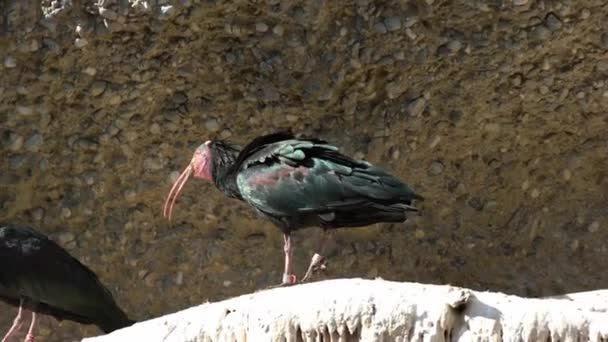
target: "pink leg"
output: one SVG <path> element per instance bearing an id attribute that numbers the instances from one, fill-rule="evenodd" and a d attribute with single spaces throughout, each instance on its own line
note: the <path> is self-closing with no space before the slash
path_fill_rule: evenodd
<path id="1" fill-rule="evenodd" d="M 327 242 L 330 240 L 332 233 L 330 230 L 323 230 L 319 243 L 318 249 L 313 256 L 311 260 L 310 264 L 306 273 L 302 279 L 302 283 L 303 282 L 309 279 L 316 270 L 323 270 L 327 268 L 323 261 L 325 259 L 323 255 L 327 246 Z"/>
<path id="2" fill-rule="evenodd" d="M 34 342 L 34 330 L 36 322 L 36 313 L 32 311 L 31 320 L 30 326 L 24 342 Z"/>
<path id="3" fill-rule="evenodd" d="M 296 276 L 292 272 L 292 266 L 293 246 L 293 242 L 290 235 L 284 235 L 284 243 L 285 261 L 285 265 L 283 277 L 282 281 L 283 285 L 292 285 L 296 283 Z"/>
<path id="4" fill-rule="evenodd" d="M 292 285 L 296 283 L 296 276 L 292 272 L 292 266 L 293 246 L 293 242 L 290 235 L 284 234 L 284 246 L 285 260 L 284 273 L 282 277 L 282 281 L 281 284 L 268 287 L 271 288 Z"/>
<path id="5" fill-rule="evenodd" d="M 8 340 L 11 336 L 12 335 L 17 332 L 20 327 L 22 323 L 22 311 L 23 300 L 21 300 L 17 315 L 15 318 L 11 327 L 4 337 L 3 336 L 2 342 L 7 342 Z"/>

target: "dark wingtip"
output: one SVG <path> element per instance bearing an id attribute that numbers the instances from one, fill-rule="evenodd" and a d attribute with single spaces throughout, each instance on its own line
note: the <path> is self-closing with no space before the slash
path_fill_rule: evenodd
<path id="1" fill-rule="evenodd" d="M 264 137 L 268 138 L 272 138 L 274 140 L 287 140 L 292 139 L 294 138 L 294 134 L 291 128 L 285 128 L 287 129 L 282 129 L 278 131 L 269 134 Z"/>
<path id="2" fill-rule="evenodd" d="M 118 315 L 122 317 L 115 317 L 115 316 L 98 323 L 97 325 L 105 334 L 110 333 L 116 330 L 122 329 L 133 325 L 138 322 L 127 317 L 124 313 L 120 312 Z"/>

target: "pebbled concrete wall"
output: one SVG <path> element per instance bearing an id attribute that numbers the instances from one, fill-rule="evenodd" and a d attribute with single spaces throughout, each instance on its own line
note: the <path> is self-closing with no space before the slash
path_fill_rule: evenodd
<path id="1" fill-rule="evenodd" d="M 339 231 L 329 254 L 327 278 L 357 276 L 432 283 L 448 283 L 480 290 L 488 289 L 526 296 L 544 296 L 606 287 L 608 280 L 603 261 L 608 257 L 608 170 L 608 79 L 607 5 L 602 0 L 404 1 L 356 1 L 340 4 L 329 1 L 24 1 L 0 1 L 0 220 L 30 223 L 51 236 L 99 274 L 131 317 L 143 319 L 253 291 L 279 281 L 283 261 L 281 235 L 272 225 L 259 219 L 246 206 L 224 198 L 211 185 L 192 181 L 179 201 L 171 224 L 161 217 L 162 203 L 177 173 L 187 164 L 196 145 L 216 136 L 244 143 L 255 136 L 282 128 L 326 138 L 350 153 L 391 169 L 427 198 L 420 214 L 403 224 Z M 39 341 L 59 341 L 98 334 L 95 328 L 51 321 L 42 322 Z M 297 233 L 296 269 L 303 274 L 319 232 L 308 230 Z M 0 327 L 9 327 L 13 311 L 1 306 Z"/>

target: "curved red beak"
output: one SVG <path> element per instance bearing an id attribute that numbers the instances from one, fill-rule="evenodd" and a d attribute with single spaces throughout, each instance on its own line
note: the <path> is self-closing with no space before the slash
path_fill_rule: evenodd
<path id="1" fill-rule="evenodd" d="M 168 217 L 169 221 L 171 220 L 173 210 L 175 203 L 181 192 L 184 186 L 192 174 L 196 178 L 211 180 L 212 178 L 210 170 L 210 159 L 211 153 L 208 146 L 211 143 L 208 141 L 198 147 L 194 153 L 192 159 L 189 164 L 179 176 L 173 185 L 168 195 L 164 205 L 163 214 L 164 217 Z"/>
<path id="2" fill-rule="evenodd" d="M 176 201 L 184 186 L 193 172 L 193 163 L 190 163 L 177 179 L 173 185 L 167 197 L 164 205 L 163 214 L 164 217 L 168 217 L 169 221 L 171 220 L 172 216 L 173 209 Z"/>

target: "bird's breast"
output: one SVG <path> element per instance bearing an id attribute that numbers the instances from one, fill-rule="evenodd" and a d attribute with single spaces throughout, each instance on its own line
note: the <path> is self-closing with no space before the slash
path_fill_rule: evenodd
<path id="1" fill-rule="evenodd" d="M 293 206 L 294 197 L 306 187 L 306 183 L 310 170 L 303 166 L 297 166 L 281 165 L 279 166 L 267 166 L 245 170 L 237 176 L 237 185 L 244 200 L 257 207 L 266 209 L 270 207 L 277 209 L 285 205 L 289 207 Z"/>
<path id="2" fill-rule="evenodd" d="M 238 186 L 244 185 L 253 189 L 271 187 L 277 186 L 281 183 L 290 182 L 294 184 L 301 183 L 310 171 L 305 167 L 302 166 L 294 167 L 287 165 L 283 165 L 280 167 L 276 167 L 264 169 L 258 169 L 258 171 L 246 172 L 239 176 L 242 184 Z"/>

